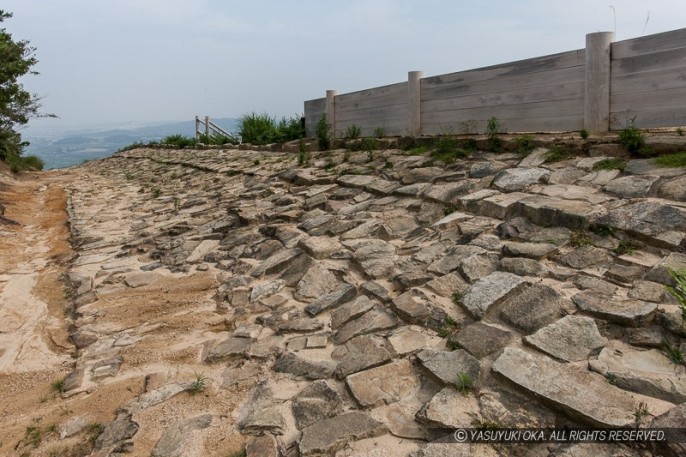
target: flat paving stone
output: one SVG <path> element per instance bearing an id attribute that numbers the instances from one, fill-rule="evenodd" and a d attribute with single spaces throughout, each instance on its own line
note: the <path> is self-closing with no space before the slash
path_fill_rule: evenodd
<path id="1" fill-rule="evenodd" d="M 313 455 L 331 455 L 348 444 L 366 438 L 379 436 L 387 432 L 387 428 L 382 423 L 375 420 L 365 413 L 354 411 L 317 422 L 303 430 L 298 444 L 299 454 L 304 456 Z"/>
<path id="2" fill-rule="evenodd" d="M 594 317 L 625 326 L 637 327 L 645 325 L 651 322 L 655 315 L 657 308 L 655 304 L 637 300 L 623 300 L 613 299 L 605 295 L 592 292 L 582 292 L 572 297 L 573 302 L 577 305 L 580 310 Z"/>
<path id="3" fill-rule="evenodd" d="M 500 350 L 518 337 L 515 333 L 489 325 L 478 322 L 465 327 L 449 337 L 448 341 L 451 343 L 456 343 L 476 358 L 480 359 Z"/>
<path id="4" fill-rule="evenodd" d="M 473 316 L 479 319 L 483 318 L 490 308 L 503 300 L 510 294 L 514 293 L 524 284 L 524 280 L 518 276 L 504 272 L 495 272 L 481 279 L 480 279 L 469 288 L 464 295 L 461 301 L 462 306 L 468 310 Z"/>
<path id="5" fill-rule="evenodd" d="M 378 406 L 386 404 L 390 404 L 415 395 L 421 387 L 421 379 L 406 358 L 395 362 L 350 375 L 346 379 L 346 383 L 353 396 L 362 407 Z"/>
<path id="6" fill-rule="evenodd" d="M 457 380 L 458 373 L 462 372 L 468 375 L 474 380 L 479 379 L 480 366 L 480 362 L 466 351 L 461 349 L 454 351 L 442 351 L 431 349 L 426 349 L 417 354 L 417 357 L 422 366 L 436 379 L 444 384 L 454 385 Z"/>
<path id="7" fill-rule="evenodd" d="M 659 349 L 639 350 L 622 343 L 613 341 L 611 345 L 603 349 L 596 358 L 589 361 L 589 368 L 607 377 L 611 376 L 615 385 L 626 390 L 639 393 L 674 403 L 682 403 L 686 401 L 686 375 L 683 370 L 678 370 L 672 361 Z"/>
<path id="8" fill-rule="evenodd" d="M 554 361 L 546 356 L 533 354 L 518 348 L 508 347 L 492 366 L 493 371 L 523 389 L 541 398 L 555 409 L 592 426 L 607 427 L 631 427 L 636 423 L 634 414 L 641 401 L 646 402 L 652 414 L 659 415 L 673 407 L 673 404 L 637 394 L 631 394 L 610 384 L 601 376 L 580 370 L 576 367 Z"/>
<path id="9" fill-rule="evenodd" d="M 590 356 L 598 353 L 602 348 L 608 344 L 608 340 L 600 334 L 594 320 L 587 317 L 570 315 L 542 328 L 532 335 L 523 337 L 525 342 L 559 360 L 569 362 L 587 360 Z"/>

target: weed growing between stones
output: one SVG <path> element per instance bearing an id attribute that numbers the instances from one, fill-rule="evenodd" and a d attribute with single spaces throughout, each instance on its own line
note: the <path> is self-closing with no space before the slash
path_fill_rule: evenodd
<path id="1" fill-rule="evenodd" d="M 515 138 L 514 141 L 517 147 L 516 152 L 521 155 L 527 155 L 531 153 L 535 148 L 535 143 L 533 137 L 529 135 L 524 135 Z"/>
<path id="2" fill-rule="evenodd" d="M 628 241 L 624 239 L 620 240 L 618 245 L 613 251 L 617 256 L 628 255 L 632 255 L 634 251 L 635 247 L 635 246 Z"/>
<path id="3" fill-rule="evenodd" d="M 502 127 L 498 119 L 494 116 L 489 119 L 487 123 L 487 128 L 486 132 L 488 145 L 491 152 L 499 152 L 502 147 L 502 143 L 500 139 L 497 135 L 501 133 Z"/>
<path id="4" fill-rule="evenodd" d="M 635 421 L 635 425 L 638 427 L 645 421 L 646 417 L 653 415 L 649 411 L 646 403 L 641 400 L 637 406 L 633 414 Z"/>
<path id="5" fill-rule="evenodd" d="M 615 374 L 608 372 L 605 376 L 606 379 L 609 384 L 613 385 L 617 385 L 617 378 Z"/>
<path id="6" fill-rule="evenodd" d="M 598 162 L 593 166 L 593 171 L 606 170 L 618 170 L 622 173 L 625 169 L 627 164 L 625 160 L 620 158 L 612 158 L 608 159 L 605 159 Z"/>
<path id="7" fill-rule="evenodd" d="M 669 273 L 675 282 L 675 286 L 666 286 L 668 290 L 678 301 L 681 312 L 682 322 L 683 326 L 686 322 L 686 269 L 676 270 L 668 269 Z"/>
<path id="8" fill-rule="evenodd" d="M 684 132 L 683 128 L 679 127 L 676 130 L 677 135 L 680 136 L 684 136 Z"/>
<path id="9" fill-rule="evenodd" d="M 663 341 L 663 349 L 665 353 L 672 363 L 678 366 L 685 363 L 684 355 L 678 346 L 673 345 L 667 341 Z"/>
<path id="10" fill-rule="evenodd" d="M 61 380 L 56 380 L 51 383 L 51 388 L 56 392 L 62 394 L 64 391 L 64 379 L 59 379 Z"/>
<path id="11" fill-rule="evenodd" d="M 635 117 L 632 118 L 627 126 L 619 132 L 619 141 L 631 155 L 649 156 L 652 152 L 649 147 L 646 146 L 645 141 L 645 137 L 642 131 L 635 125 Z"/>
<path id="12" fill-rule="evenodd" d="M 101 435 L 105 427 L 99 423 L 95 422 L 89 424 L 86 429 L 88 436 L 88 440 L 93 446 L 100 435 Z"/>
<path id="13" fill-rule="evenodd" d="M 460 393 L 464 395 L 468 395 L 473 388 L 474 381 L 472 377 L 467 373 L 461 371 L 457 373 L 457 378 L 455 386 Z"/>
<path id="14" fill-rule="evenodd" d="M 325 113 L 317 123 L 315 129 L 315 134 L 318 141 L 318 145 L 320 150 L 328 150 L 330 147 L 332 135 L 332 125 L 328 122 Z"/>
<path id="15" fill-rule="evenodd" d="M 574 231 L 570 236 L 570 245 L 574 247 L 580 247 L 584 246 L 593 245 L 592 239 L 586 233 L 579 231 Z"/>
<path id="16" fill-rule="evenodd" d="M 345 133 L 345 138 L 348 139 L 356 139 L 360 137 L 361 135 L 361 129 L 358 125 L 353 124 L 349 126 L 348 126 Z"/>
<path id="17" fill-rule="evenodd" d="M 385 136 L 385 132 L 383 128 L 382 127 L 378 127 L 374 129 L 373 135 L 374 137 L 379 139 L 384 137 Z"/>
<path id="18" fill-rule="evenodd" d="M 429 149 L 425 146 L 420 146 L 408 150 L 406 155 L 417 156 L 422 155 L 426 153 Z"/>
<path id="19" fill-rule="evenodd" d="M 206 389 L 207 385 L 207 377 L 205 377 L 203 373 L 195 373 L 196 378 L 194 382 L 186 389 L 191 395 L 195 395 L 202 392 Z"/>
<path id="20" fill-rule="evenodd" d="M 453 162 L 457 159 L 466 157 L 470 154 L 466 150 L 458 148 L 458 143 L 454 138 L 443 137 L 438 140 L 436 148 L 432 153 L 432 157 L 437 160 L 445 163 L 449 163 Z"/>
<path id="21" fill-rule="evenodd" d="M 545 163 L 554 163 L 562 161 L 570 158 L 574 156 L 573 152 L 565 146 L 557 144 L 550 145 L 549 151 L 545 155 Z"/>
<path id="22" fill-rule="evenodd" d="M 450 317 L 446 317 L 443 321 L 441 326 L 438 330 L 437 334 L 443 338 L 447 337 L 451 334 L 457 329 L 458 324 L 454 319 Z"/>
<path id="23" fill-rule="evenodd" d="M 674 168 L 682 168 L 686 167 L 686 152 L 681 152 L 677 153 L 671 154 L 661 156 L 653 159 L 655 164 L 663 167 Z"/>
<path id="24" fill-rule="evenodd" d="M 589 137 L 589 133 L 586 129 L 582 129 L 580 132 L 580 134 L 581 138 L 585 140 Z"/>

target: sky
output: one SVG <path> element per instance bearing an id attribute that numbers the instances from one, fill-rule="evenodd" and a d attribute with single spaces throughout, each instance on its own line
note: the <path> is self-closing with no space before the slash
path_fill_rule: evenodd
<path id="1" fill-rule="evenodd" d="M 33 128 L 62 127 L 120 126 L 192 119 L 196 116 L 237 117 L 250 112 L 266 112 L 277 117 L 303 114 L 303 101 L 323 97 L 328 88 L 344 93 L 407 80 L 407 71 L 420 70 L 431 76 L 584 48 L 586 33 L 615 30 L 617 41 L 686 27 L 686 0 L 251 0 L 3 0 L 0 8 L 15 14 L 2 25 L 17 39 L 28 39 L 37 49 L 39 75 L 23 78 L 24 87 L 42 97 L 43 111 L 56 114 L 60 118 L 32 121 Z"/>

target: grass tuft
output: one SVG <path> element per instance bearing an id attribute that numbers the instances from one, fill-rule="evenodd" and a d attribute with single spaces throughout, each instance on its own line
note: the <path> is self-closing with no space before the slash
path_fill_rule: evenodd
<path id="1" fill-rule="evenodd" d="M 622 172 L 625 170 L 627 164 L 625 160 L 620 158 L 608 158 L 610 159 L 605 159 L 598 162 L 593 166 L 593 171 L 604 170 L 618 170 Z"/>
<path id="2" fill-rule="evenodd" d="M 682 152 L 665 155 L 653 159 L 655 164 L 663 167 L 676 168 L 682 168 L 686 167 L 686 151 Z"/>
<path id="3" fill-rule="evenodd" d="M 474 381 L 472 377 L 467 373 L 461 371 L 457 373 L 457 379 L 455 385 L 457 389 L 461 394 L 466 395 L 473 389 L 474 385 Z"/>

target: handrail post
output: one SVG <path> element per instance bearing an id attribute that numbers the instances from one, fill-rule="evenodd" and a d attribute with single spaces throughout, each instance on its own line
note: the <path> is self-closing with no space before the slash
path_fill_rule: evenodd
<path id="1" fill-rule="evenodd" d="M 199 116 L 196 115 L 195 118 L 195 137 L 196 141 L 199 140 L 199 127 L 200 121 Z"/>
<path id="2" fill-rule="evenodd" d="M 209 133 L 209 116 L 205 116 L 205 133 L 206 137 L 205 139 L 207 142 L 210 136 Z"/>

